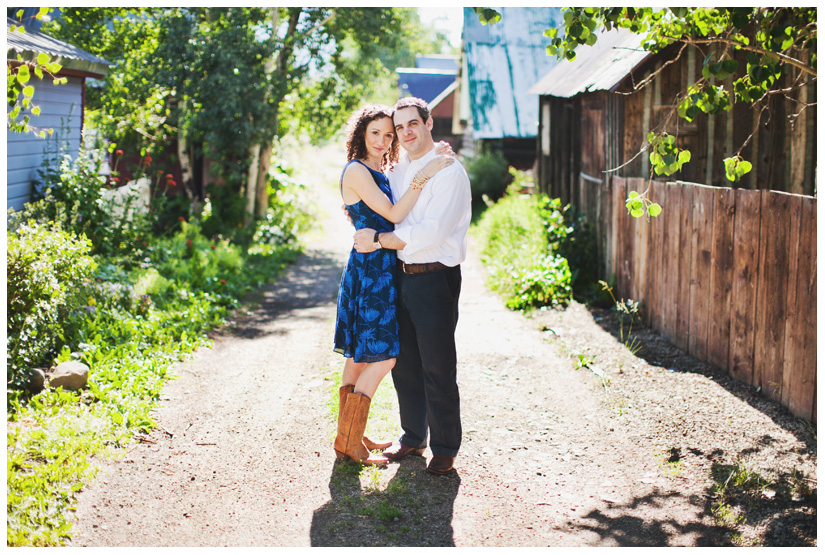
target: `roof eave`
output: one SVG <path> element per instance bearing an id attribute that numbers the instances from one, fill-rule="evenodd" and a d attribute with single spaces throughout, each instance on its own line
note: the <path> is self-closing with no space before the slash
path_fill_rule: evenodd
<path id="1" fill-rule="evenodd" d="M 57 56 L 51 58 L 50 62 L 55 62 L 61 65 L 61 70 L 56 74 L 57 76 L 66 75 L 95 78 L 99 79 L 107 75 L 111 62 L 102 63 L 74 58 L 69 58 Z M 17 56 L 18 52 L 13 48 L 8 50 L 7 58 L 7 62 L 15 66 L 35 60 L 37 56 L 37 53 L 30 51 L 19 52 L 23 62 L 17 61 Z M 14 54 L 12 58 L 12 51 Z"/>

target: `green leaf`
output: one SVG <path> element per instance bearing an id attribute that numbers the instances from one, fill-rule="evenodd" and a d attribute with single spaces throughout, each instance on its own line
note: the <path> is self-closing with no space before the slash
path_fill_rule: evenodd
<path id="1" fill-rule="evenodd" d="M 41 110 L 39 106 L 34 106 L 32 109 L 32 114 L 35 115 L 40 115 Z"/>
<path id="2" fill-rule="evenodd" d="M 18 19 L 22 18 L 23 14 L 24 14 L 24 10 L 23 9 L 19 9 L 16 14 L 16 16 Z"/>
<path id="3" fill-rule="evenodd" d="M 21 65 L 18 69 L 17 77 L 17 81 L 21 84 L 25 84 L 29 81 L 30 77 L 29 69 L 27 65 Z"/>
<path id="4" fill-rule="evenodd" d="M 659 204 L 655 203 L 653 203 L 648 206 L 648 212 L 649 216 L 653 217 L 657 217 L 662 212 L 662 208 Z"/>
<path id="5" fill-rule="evenodd" d="M 39 53 L 37 57 L 37 64 L 41 65 L 45 65 L 49 63 L 50 61 L 50 56 L 44 53 Z"/>
<path id="6" fill-rule="evenodd" d="M 31 98 L 33 95 L 35 91 L 33 86 L 27 86 L 23 88 L 22 93 L 25 96 Z"/>
<path id="7" fill-rule="evenodd" d="M 638 197 L 639 196 L 638 192 L 634 191 L 630 191 L 629 196 L 629 198 L 633 199 Z"/>
<path id="8" fill-rule="evenodd" d="M 633 209 L 631 210 L 630 211 L 630 215 L 635 218 L 639 218 L 643 216 L 644 214 L 644 210 L 642 209 Z"/>

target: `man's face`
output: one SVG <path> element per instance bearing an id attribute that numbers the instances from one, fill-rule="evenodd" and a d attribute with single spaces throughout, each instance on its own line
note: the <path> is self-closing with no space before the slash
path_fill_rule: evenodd
<path id="1" fill-rule="evenodd" d="M 408 107 L 397 110 L 394 115 L 393 119 L 397 136 L 401 145 L 408 153 L 412 159 L 416 159 L 422 156 L 432 148 L 432 144 L 431 131 L 433 124 L 432 118 L 428 118 L 427 122 L 422 121 L 421 117 L 418 111 L 415 107 Z"/>

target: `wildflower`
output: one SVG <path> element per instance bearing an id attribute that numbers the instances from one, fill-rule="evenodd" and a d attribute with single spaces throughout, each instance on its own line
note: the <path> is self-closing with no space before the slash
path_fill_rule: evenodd
<path id="1" fill-rule="evenodd" d="M 180 216 L 179 219 L 181 222 L 185 222 L 187 220 L 182 216 Z"/>
<path id="2" fill-rule="evenodd" d="M 157 173 L 158 175 L 162 175 L 163 174 L 163 170 L 158 170 Z"/>
<path id="3" fill-rule="evenodd" d="M 220 279 L 220 283 L 225 285 L 227 283 L 224 279 Z"/>
<path id="4" fill-rule="evenodd" d="M 124 154 L 124 151 L 119 149 L 115 152 L 116 155 L 121 156 Z"/>
<path id="5" fill-rule="evenodd" d="M 146 156 L 145 158 L 145 162 L 148 164 L 152 162 L 153 160 L 151 156 Z"/>
<path id="6" fill-rule="evenodd" d="M 175 185 L 176 187 L 176 182 L 174 180 L 170 179 L 167 182 L 167 184 L 174 187 Z"/>
<path id="7" fill-rule="evenodd" d="M 214 248 L 216 248 L 214 244 L 210 245 L 211 249 L 214 250 L 216 249 Z"/>
<path id="8" fill-rule="evenodd" d="M 193 244 L 191 240 L 189 238 L 187 241 L 187 245 L 188 247 L 192 247 Z"/>
<path id="9" fill-rule="evenodd" d="M 113 179 L 112 177 L 112 182 L 117 183 L 119 183 L 120 179 L 118 177 L 114 177 Z"/>
<path id="10" fill-rule="evenodd" d="M 174 176 L 172 174 L 168 174 L 167 173 L 166 178 L 170 180 L 173 179 Z"/>

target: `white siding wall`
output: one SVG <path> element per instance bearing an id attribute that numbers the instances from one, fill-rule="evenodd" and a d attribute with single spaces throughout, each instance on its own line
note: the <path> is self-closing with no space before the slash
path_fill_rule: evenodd
<path id="1" fill-rule="evenodd" d="M 30 201 L 32 192 L 31 184 L 39 178 L 37 170 L 41 168 L 47 147 L 68 142 L 68 152 L 73 158 L 78 154 L 81 138 L 81 112 L 83 79 L 79 77 L 68 77 L 68 82 L 63 85 L 55 86 L 49 77 L 42 81 L 34 77 L 30 83 L 35 87 L 33 102 L 41 108 L 41 115 L 31 117 L 30 124 L 38 128 L 54 130 L 54 136 L 47 141 L 31 133 L 14 133 L 7 130 L 7 208 L 22 209 L 24 203 Z"/>

